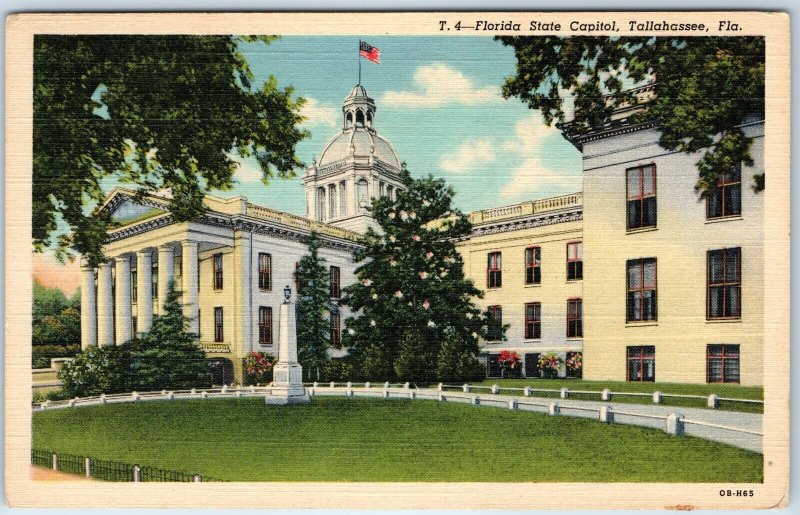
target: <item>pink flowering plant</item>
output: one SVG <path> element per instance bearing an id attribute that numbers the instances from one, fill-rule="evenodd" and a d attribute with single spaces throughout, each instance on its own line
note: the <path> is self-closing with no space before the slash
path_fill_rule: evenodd
<path id="1" fill-rule="evenodd" d="M 539 367 L 542 373 L 545 378 L 554 378 L 558 376 L 558 372 L 561 366 L 564 362 L 563 358 L 556 354 L 551 352 L 552 353 L 543 354 L 539 359 Z"/>
<path id="2" fill-rule="evenodd" d="M 568 377 L 575 377 L 580 378 L 582 375 L 582 352 L 571 352 L 567 354 L 567 358 L 565 361 L 567 372 Z"/>
<path id="3" fill-rule="evenodd" d="M 513 377 L 519 375 L 521 359 L 518 353 L 513 351 L 503 350 L 498 354 L 498 363 L 502 371 L 504 371 L 503 377 Z"/>
<path id="4" fill-rule="evenodd" d="M 275 361 L 274 355 L 267 353 L 253 351 L 244 359 L 244 367 L 246 378 L 246 382 L 251 384 L 264 383 L 268 383 L 272 381 L 272 374 Z"/>

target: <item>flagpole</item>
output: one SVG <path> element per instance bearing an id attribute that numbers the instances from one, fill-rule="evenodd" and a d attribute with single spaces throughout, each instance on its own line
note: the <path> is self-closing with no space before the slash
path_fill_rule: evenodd
<path id="1" fill-rule="evenodd" d="M 358 63 L 358 85 L 360 85 L 361 81 L 361 58 L 360 54 L 361 46 L 361 41 L 359 38 L 359 46 L 357 55 Z"/>

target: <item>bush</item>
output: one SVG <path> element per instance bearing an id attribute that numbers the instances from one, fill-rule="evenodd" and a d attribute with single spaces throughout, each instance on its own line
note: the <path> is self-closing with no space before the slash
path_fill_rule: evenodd
<path id="1" fill-rule="evenodd" d="M 76 344 L 69 345 L 34 345 L 32 349 L 32 362 L 33 368 L 50 368 L 50 361 L 52 358 L 69 357 L 76 355 L 80 350 L 80 345 Z"/>
<path id="2" fill-rule="evenodd" d="M 352 360 L 348 358 L 338 358 L 336 359 L 329 359 L 322 368 L 319 381 L 324 382 L 328 382 L 332 381 L 337 382 L 345 382 L 354 380 L 354 368 Z"/>
<path id="3" fill-rule="evenodd" d="M 410 330 L 405 333 L 400 342 L 399 353 L 394 363 L 394 369 L 397 375 L 398 380 L 403 381 L 425 383 L 433 380 L 434 364 L 426 352 L 426 347 L 420 333 L 414 330 Z"/>
<path id="4" fill-rule="evenodd" d="M 460 381 L 468 382 L 481 380 L 486 378 L 486 371 L 485 367 L 475 355 L 467 351 L 461 353 L 456 370 L 458 376 Z"/>
<path id="5" fill-rule="evenodd" d="M 485 378 L 485 371 L 483 366 L 474 354 L 467 349 L 467 345 L 459 335 L 453 334 L 447 338 L 443 344 L 438 357 L 437 372 L 438 380 L 445 383 L 456 383 L 467 382 Z"/>
<path id="6" fill-rule="evenodd" d="M 252 351 L 244 360 L 245 384 L 264 384 L 272 382 L 274 366 L 276 360 L 274 355 L 267 353 Z"/>
<path id="7" fill-rule="evenodd" d="M 375 344 L 371 344 L 361 351 L 359 355 L 360 367 L 360 379 L 368 381 L 387 381 L 391 376 L 391 368 L 388 359 L 384 350 L 381 346 Z"/>
<path id="8" fill-rule="evenodd" d="M 116 393 L 124 390 L 126 371 L 123 367 L 120 348 L 113 346 L 105 347 L 90 347 L 75 356 L 72 362 L 66 363 L 63 369 L 59 371 L 58 376 L 63 382 L 63 389 L 68 398 L 94 396 L 106 393 Z"/>

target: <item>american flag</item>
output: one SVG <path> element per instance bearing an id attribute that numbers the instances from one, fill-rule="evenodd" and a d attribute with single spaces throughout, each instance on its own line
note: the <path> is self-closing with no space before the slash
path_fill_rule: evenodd
<path id="1" fill-rule="evenodd" d="M 360 44 L 359 54 L 365 58 L 380 65 L 380 50 L 377 48 L 372 46 L 367 43 L 362 41 Z"/>

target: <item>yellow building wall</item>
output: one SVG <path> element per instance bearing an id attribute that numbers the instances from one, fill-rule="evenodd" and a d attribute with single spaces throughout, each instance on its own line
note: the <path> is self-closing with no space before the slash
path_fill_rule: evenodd
<path id="1" fill-rule="evenodd" d="M 696 163 L 700 156 L 665 152 L 657 143 L 658 133 L 653 130 L 598 141 L 584 145 L 584 379 L 626 381 L 626 350 L 628 346 L 655 345 L 655 382 L 706 383 L 706 348 L 709 343 L 740 344 L 740 383 L 750 385 L 762 384 L 764 303 L 763 196 L 752 192 L 752 175 L 763 172 L 763 141 L 757 126 L 748 129 L 756 136 L 752 150 L 756 165 L 742 169 L 742 216 L 718 221 L 706 220 L 706 206 L 694 190 L 698 175 Z M 741 246 L 742 284 L 741 319 L 727 321 L 706 320 L 707 251 Z M 626 169 L 641 164 L 655 163 L 657 176 L 657 228 L 636 232 L 626 231 Z M 626 323 L 626 260 L 638 258 L 657 258 L 657 322 Z"/>

